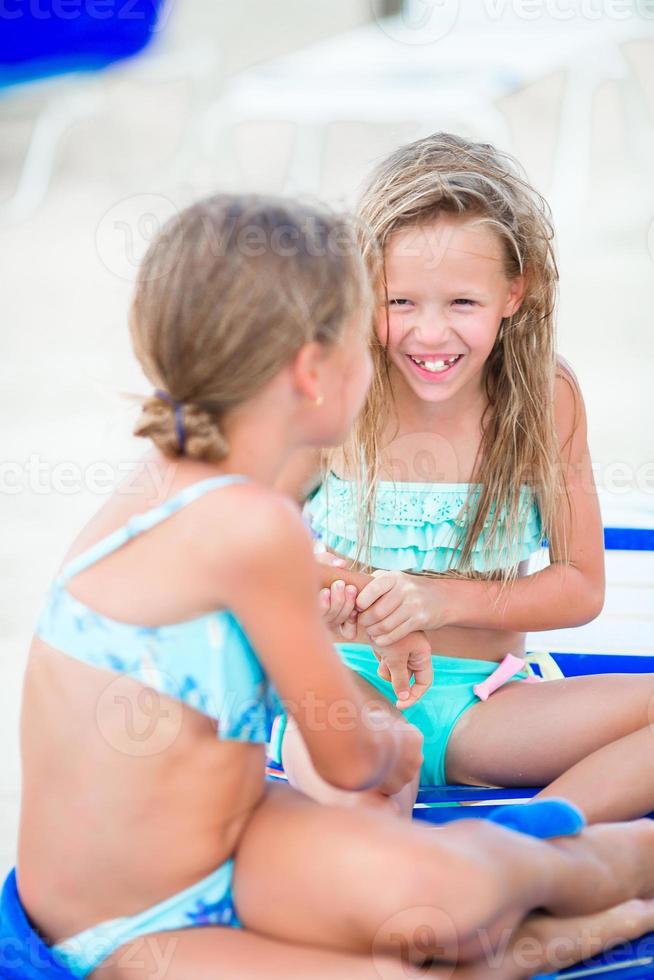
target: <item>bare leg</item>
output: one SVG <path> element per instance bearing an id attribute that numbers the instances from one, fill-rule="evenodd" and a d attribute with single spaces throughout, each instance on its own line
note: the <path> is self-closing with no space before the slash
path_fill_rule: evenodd
<path id="1" fill-rule="evenodd" d="M 383 956 L 364 956 L 290 945 L 246 931 L 211 927 L 151 934 L 122 947 L 91 974 L 91 980 L 218 980 L 306 980 L 407 980 L 406 966 L 400 959 Z M 425 970 L 423 976 L 439 980 L 459 980 L 459 971 L 448 965 Z M 465 971 L 460 980 L 476 980 Z"/>
<path id="2" fill-rule="evenodd" d="M 481 953 L 479 931 L 491 938 L 516 927 L 532 909 L 542 908 L 561 916 L 594 913 L 629 899 L 654 895 L 654 825 L 645 820 L 630 825 L 593 827 L 576 838 L 541 842 L 483 821 L 465 820 L 438 831 L 401 821 L 382 811 L 321 806 L 283 786 L 272 787 L 247 827 L 237 850 L 234 895 L 241 920 L 249 930 L 288 942 L 367 954 L 371 947 L 383 956 L 397 952 L 397 935 L 411 936 L 419 929 L 432 937 L 432 948 L 421 952 L 454 962 L 475 960 Z"/>
<path id="3" fill-rule="evenodd" d="M 504 956 L 503 946 L 513 952 L 512 938 L 516 929 L 529 929 L 525 919 L 534 908 L 545 908 L 559 916 L 593 915 L 637 895 L 654 894 L 654 827 L 648 820 L 621 826 L 597 826 L 575 838 L 541 842 L 482 821 L 466 820 L 438 832 L 406 823 L 386 813 L 321 806 L 285 786 L 271 787 L 244 831 L 236 853 L 234 896 L 239 915 L 248 932 L 207 928 L 144 937 L 114 954 L 96 973 L 96 980 L 213 980 L 216 974 L 241 980 L 259 975 L 263 966 L 269 978 L 360 978 L 402 980 L 407 962 L 421 964 L 429 957 L 460 966 L 460 972 L 436 967 L 432 975 L 439 978 L 512 980 L 529 975 L 520 963 Z M 638 903 L 632 909 L 634 935 L 651 925 Z M 618 935 L 609 918 L 603 920 L 607 938 L 624 938 L 623 920 Z M 555 928 L 578 930 L 579 922 Z"/>
<path id="4" fill-rule="evenodd" d="M 632 819 L 651 812 L 654 807 L 654 735 L 649 726 L 608 744 L 570 768 L 541 792 L 538 797 L 560 797 L 576 801 L 589 820 L 607 820 Z"/>
<path id="5" fill-rule="evenodd" d="M 419 783 L 419 772 L 414 781 L 393 797 L 389 797 L 374 791 L 362 793 L 349 792 L 335 787 L 328 783 L 317 773 L 298 729 L 293 721 L 289 718 L 282 746 L 282 762 L 290 785 L 320 803 L 333 805 L 382 809 L 410 818 L 417 795 Z M 402 714 L 385 699 L 367 682 L 357 677 L 356 681 L 367 700 L 376 704 L 387 714 L 389 724 L 405 724 Z"/>
<path id="6" fill-rule="evenodd" d="M 622 675 L 618 674 L 564 679 L 536 685 L 512 684 L 496 692 L 487 702 L 477 704 L 464 714 L 451 736 L 446 760 L 448 781 L 504 786 L 531 785 L 548 786 L 541 795 L 564 797 L 579 806 L 590 822 L 637 817 L 654 810 L 654 675 Z"/>
<path id="7" fill-rule="evenodd" d="M 416 968 L 405 958 L 372 954 L 360 956 L 286 944 L 245 931 L 205 927 L 149 935 L 123 946 L 91 974 L 91 980 L 214 980 L 258 980 L 263 976 L 270 980 L 404 980 L 409 976 L 416 976 Z M 477 962 L 460 967 L 445 964 L 420 968 L 420 976 L 442 980 L 521 980 L 543 970 L 560 970 L 620 942 L 636 938 L 654 927 L 654 903 L 634 900 L 595 915 L 562 919 L 544 915 L 532 915 L 514 932 L 500 937 L 493 947 L 489 943 Z"/>

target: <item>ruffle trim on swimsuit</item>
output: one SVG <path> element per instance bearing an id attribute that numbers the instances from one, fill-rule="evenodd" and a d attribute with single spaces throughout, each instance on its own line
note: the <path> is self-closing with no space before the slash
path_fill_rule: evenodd
<path id="1" fill-rule="evenodd" d="M 462 513 L 469 491 L 468 484 L 395 483 L 381 480 L 377 486 L 371 557 L 371 564 L 376 567 L 395 570 L 442 571 L 456 567 L 467 522 Z M 327 547 L 350 558 L 355 558 L 357 551 L 358 520 L 361 504 L 357 499 L 356 484 L 331 473 L 305 505 L 304 512 L 315 532 Z M 522 525 L 519 540 L 510 543 L 501 523 L 491 554 L 487 555 L 486 544 L 492 521 L 492 510 L 473 549 L 471 564 L 475 571 L 486 571 L 509 567 L 530 557 L 542 544 L 542 527 L 539 511 L 532 492 L 524 485 L 521 492 Z M 472 502 L 479 498 L 480 485 L 469 485 Z"/>

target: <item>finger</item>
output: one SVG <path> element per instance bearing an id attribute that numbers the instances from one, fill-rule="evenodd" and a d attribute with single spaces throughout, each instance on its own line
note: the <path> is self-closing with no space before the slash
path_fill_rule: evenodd
<path id="1" fill-rule="evenodd" d="M 316 560 L 320 562 L 324 565 L 336 565 L 340 567 L 347 564 L 347 559 L 335 554 L 330 551 L 318 551 L 314 553 Z"/>
<path id="2" fill-rule="evenodd" d="M 392 588 L 393 580 L 386 572 L 385 576 L 380 576 L 374 579 L 365 586 L 359 593 L 357 599 L 357 609 L 360 611 L 367 609 L 370 605 Z"/>
<path id="3" fill-rule="evenodd" d="M 389 682 L 391 681 L 391 674 L 387 664 L 385 660 L 380 660 L 377 670 L 377 674 L 383 679 Z"/>
<path id="4" fill-rule="evenodd" d="M 402 605 L 401 597 L 395 591 L 390 591 L 382 596 L 375 602 L 364 612 L 360 612 L 360 617 L 361 625 L 366 628 L 375 626 L 388 616 L 401 609 Z"/>
<path id="5" fill-rule="evenodd" d="M 340 607 L 344 596 L 339 596 L 339 590 L 333 587 L 337 584 L 333 582 L 331 587 L 321 590 L 320 594 L 321 598 L 321 605 L 323 612 L 323 617 L 327 623 L 331 624 L 337 621 Z M 327 594 L 327 601 L 326 606 L 323 598 L 323 594 Z"/>
<path id="6" fill-rule="evenodd" d="M 410 689 L 409 695 L 409 699 L 397 705 L 403 709 L 410 707 L 416 704 L 433 685 L 434 676 L 433 665 L 430 657 L 428 662 L 420 667 L 415 669 L 413 674 L 414 682 Z"/>
<path id="7" fill-rule="evenodd" d="M 386 635 L 399 626 L 408 619 L 406 613 L 400 605 L 368 629 L 364 619 L 380 606 L 380 602 L 375 604 L 367 613 L 361 614 L 360 619 L 361 625 L 367 628 L 368 635 L 376 641 L 378 637 Z"/>
<path id="8" fill-rule="evenodd" d="M 416 626 L 412 623 L 410 619 L 409 618 L 389 632 L 374 638 L 374 642 L 383 648 L 393 644 L 403 639 L 408 635 L 416 630 Z"/>
<path id="9" fill-rule="evenodd" d="M 408 668 L 406 663 L 388 663 L 388 667 L 391 675 L 391 683 L 398 700 L 397 701 L 398 706 L 408 701 L 410 697 L 410 678 Z"/>
<path id="10" fill-rule="evenodd" d="M 353 613 L 358 616 L 354 607 L 358 590 L 354 585 L 347 585 L 345 588 L 345 599 L 341 613 L 341 621 L 349 620 Z"/>
<path id="11" fill-rule="evenodd" d="M 357 635 L 357 624 L 349 619 L 340 625 L 340 631 L 344 639 L 351 642 L 355 640 Z"/>
<path id="12" fill-rule="evenodd" d="M 317 561 L 331 566 L 344 567 L 346 563 L 345 559 L 336 556 L 329 552 L 320 552 L 315 555 Z"/>
<path id="13" fill-rule="evenodd" d="M 341 580 L 337 580 L 330 586 L 330 609 L 327 618 L 330 623 L 340 623 L 342 620 L 342 611 L 345 604 L 345 583 Z"/>

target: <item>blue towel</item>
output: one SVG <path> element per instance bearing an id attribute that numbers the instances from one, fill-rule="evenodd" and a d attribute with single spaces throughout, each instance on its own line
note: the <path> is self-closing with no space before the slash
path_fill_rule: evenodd
<path id="1" fill-rule="evenodd" d="M 70 980 L 74 980 L 73 974 L 63 967 L 29 922 L 17 891 L 15 869 L 13 869 L 5 881 L 0 899 L 0 980 Z"/>

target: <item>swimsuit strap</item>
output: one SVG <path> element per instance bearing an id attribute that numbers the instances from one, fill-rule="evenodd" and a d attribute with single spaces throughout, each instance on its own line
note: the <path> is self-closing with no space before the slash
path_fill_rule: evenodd
<path id="1" fill-rule="evenodd" d="M 237 474 L 224 474 L 189 485 L 176 495 L 157 507 L 131 517 L 126 523 L 71 560 L 62 570 L 56 580 L 57 585 L 62 585 L 87 568 L 118 549 L 130 540 L 160 523 L 211 490 L 219 487 L 238 483 L 251 482 L 251 478 Z"/>

